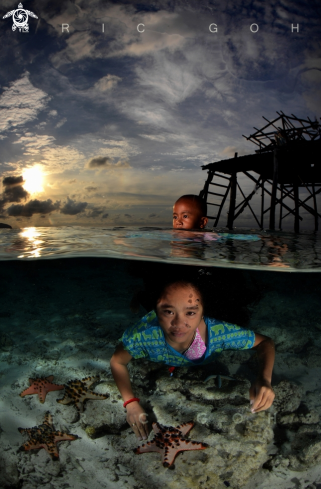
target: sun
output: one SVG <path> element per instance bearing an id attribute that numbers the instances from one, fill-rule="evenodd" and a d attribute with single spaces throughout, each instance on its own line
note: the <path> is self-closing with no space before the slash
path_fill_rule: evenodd
<path id="1" fill-rule="evenodd" d="M 34 167 L 24 170 L 23 175 L 24 182 L 23 185 L 24 189 L 28 191 L 30 193 L 37 193 L 42 192 L 44 191 L 42 186 L 43 182 L 43 174 L 42 170 L 40 166 L 34 166 Z"/>

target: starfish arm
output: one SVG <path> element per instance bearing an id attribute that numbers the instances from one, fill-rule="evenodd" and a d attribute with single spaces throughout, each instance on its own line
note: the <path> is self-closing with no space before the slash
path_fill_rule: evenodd
<path id="1" fill-rule="evenodd" d="M 41 447 L 45 449 L 51 457 L 54 460 L 59 458 L 58 448 L 54 442 L 55 441 L 49 441 L 47 442 L 42 444 L 37 448 Z"/>
<path id="2" fill-rule="evenodd" d="M 162 427 L 161 426 L 158 422 L 154 422 L 152 425 L 152 428 L 155 433 L 156 434 L 161 432 L 162 431 Z"/>
<path id="3" fill-rule="evenodd" d="M 194 426 L 194 422 L 186 422 L 188 423 L 184 423 L 178 426 L 177 429 L 185 436 L 193 427 Z"/>
<path id="4" fill-rule="evenodd" d="M 159 447 L 153 442 L 148 442 L 134 449 L 134 453 L 138 454 L 150 452 L 154 452 L 163 453 L 164 449 L 163 449 Z"/>
<path id="5" fill-rule="evenodd" d="M 46 445 L 44 444 L 38 443 L 33 440 L 30 440 L 26 442 L 19 448 L 19 451 L 27 451 L 35 449 L 45 448 Z"/>
<path id="6" fill-rule="evenodd" d="M 13 15 L 15 11 L 16 10 L 12 10 L 12 11 L 6 13 L 3 17 L 3 19 L 8 18 L 8 17 Z"/>
<path id="7" fill-rule="evenodd" d="M 84 409 L 83 402 L 80 400 L 75 400 L 75 405 L 77 409 L 80 413 L 83 413 Z"/>
<path id="8" fill-rule="evenodd" d="M 44 421 L 43 424 L 47 426 L 52 427 L 53 423 L 53 419 L 52 416 L 49 411 L 45 413 Z"/>
<path id="9" fill-rule="evenodd" d="M 31 386 L 27 388 L 22 392 L 21 391 L 20 396 L 23 397 L 27 395 L 37 394 L 38 392 L 38 388 L 34 386 Z"/>
<path id="10" fill-rule="evenodd" d="M 99 382 L 100 378 L 99 376 L 93 376 L 91 377 L 83 378 L 81 382 L 85 384 L 88 390 L 91 386 L 91 385 L 97 382 Z"/>
<path id="11" fill-rule="evenodd" d="M 34 430 L 34 428 L 18 428 L 18 431 L 22 434 L 26 433 L 29 437 L 30 436 L 33 434 Z"/>
<path id="12" fill-rule="evenodd" d="M 63 397 L 65 398 L 55 400 L 59 403 L 64 404 L 66 404 L 64 405 L 74 402 L 74 399 L 68 396 Z"/>
<path id="13" fill-rule="evenodd" d="M 207 445 L 203 444 L 204 443 L 193 442 L 191 441 L 179 440 L 178 444 L 180 445 L 175 447 L 172 446 L 167 449 L 169 450 L 165 450 L 163 456 L 162 461 L 164 466 L 168 467 L 172 465 L 178 453 L 182 451 L 195 450 L 199 450 L 207 448 Z"/>
<path id="14" fill-rule="evenodd" d="M 108 396 L 100 394 L 99 394 L 92 392 L 87 392 L 84 397 L 85 397 L 85 399 L 102 400 L 107 399 Z"/>
<path id="15" fill-rule="evenodd" d="M 191 450 L 200 450 L 208 448 L 208 445 L 206 444 L 193 441 L 181 440 L 179 441 L 180 445 L 178 448 L 178 452 L 182 451 Z"/>
<path id="16" fill-rule="evenodd" d="M 54 432 L 54 439 L 55 443 L 62 441 L 71 441 L 75 440 L 79 438 L 78 435 L 76 435 L 60 432 Z"/>
<path id="17" fill-rule="evenodd" d="M 63 385 L 53 384 L 49 384 L 51 385 L 48 385 L 48 391 L 51 391 L 62 390 L 66 387 Z"/>

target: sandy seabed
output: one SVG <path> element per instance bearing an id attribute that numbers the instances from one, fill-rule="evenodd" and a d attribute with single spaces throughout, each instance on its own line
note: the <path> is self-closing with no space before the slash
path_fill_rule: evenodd
<path id="1" fill-rule="evenodd" d="M 254 415 L 250 413 L 248 390 L 257 370 L 256 356 L 250 351 L 224 351 L 216 362 L 205 368 L 177 369 L 171 379 L 167 367 L 136 360 L 129 365 L 135 393 L 140 398 L 150 420 L 173 426 L 189 421 L 195 422 L 189 438 L 209 444 L 207 450 L 184 452 L 178 455 L 173 470 L 163 468 L 159 453 L 135 455 L 132 450 L 139 444 L 126 422 L 121 399 L 110 372 L 109 361 L 118 339 L 124 330 L 145 314 L 143 307 L 134 314 L 129 307 L 132 296 L 143 284 L 141 277 L 126 274 L 128 263 L 118 260 L 75 259 L 31 262 L 7 262 L 1 264 L 0 275 L 0 488 L 47 489 L 60 488 L 155 489 L 159 487 L 180 488 L 313 489 L 321 489 L 321 300 L 321 278 L 316 274 L 242 272 L 244 281 L 261 290 L 253 302 L 247 305 L 248 314 L 247 327 L 275 339 L 277 354 L 273 379 L 276 397 L 273 407 L 269 411 Z M 64 396 L 64 391 L 49 392 L 43 405 L 35 394 L 21 398 L 19 394 L 29 386 L 28 378 L 46 377 L 54 375 L 54 383 L 65 384 L 70 380 L 99 375 L 100 379 L 93 387 L 94 392 L 108 395 L 107 400 L 87 401 L 83 414 L 79 414 L 74 405 L 63 405 L 56 402 Z M 58 442 L 59 460 L 53 461 L 44 449 L 23 452 L 17 451 L 28 438 L 17 430 L 41 425 L 48 410 L 52 415 L 55 429 L 78 435 L 78 440 Z M 213 379 L 205 384 L 204 379 L 211 373 L 233 376 L 236 380 L 223 379 L 219 390 Z"/>

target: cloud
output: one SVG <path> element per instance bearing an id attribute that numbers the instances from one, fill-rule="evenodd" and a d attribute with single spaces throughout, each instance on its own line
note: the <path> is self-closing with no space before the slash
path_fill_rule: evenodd
<path id="1" fill-rule="evenodd" d="M 22 135 L 14 144 L 21 144 L 24 150 L 24 157 L 28 157 L 28 163 L 39 163 L 44 165 L 49 169 L 50 167 L 50 173 L 57 173 L 63 171 L 82 167 L 85 159 L 84 154 L 80 152 L 77 148 L 70 145 L 60 145 L 56 144 L 56 140 L 54 136 L 36 134 L 27 137 Z"/>
<path id="2" fill-rule="evenodd" d="M 59 128 L 64 125 L 67 121 L 67 118 L 65 118 L 61 119 L 56 125 L 55 128 Z"/>
<path id="3" fill-rule="evenodd" d="M 12 202 L 22 202 L 20 201 L 29 197 L 29 193 L 24 189 L 22 185 L 23 185 L 24 181 L 22 176 L 8 176 L 3 179 L 4 190 L 0 198 L 0 208 L 1 212 L 4 212 L 4 207 L 7 203 Z"/>
<path id="4" fill-rule="evenodd" d="M 252 153 L 247 149 L 243 149 L 239 147 L 233 146 L 226 146 L 220 153 L 220 155 L 225 156 L 227 156 L 231 158 L 235 156 L 235 153 L 239 154 L 238 155 L 238 156 L 242 156 L 247 155 Z M 253 154 L 254 149 L 254 147 L 252 152 Z"/>
<path id="5" fill-rule="evenodd" d="M 94 89 L 95 89 L 101 92 L 105 92 L 112 89 L 113 88 L 121 81 L 121 78 L 115 75 L 112 75 L 108 74 L 97 81 L 94 85 Z"/>
<path id="6" fill-rule="evenodd" d="M 95 191 L 99 188 L 97 187 L 89 186 L 84 188 L 86 189 L 84 190 L 87 190 L 89 192 Z"/>
<path id="7" fill-rule="evenodd" d="M 108 218 L 109 214 L 107 213 L 106 213 L 102 215 L 103 220 L 104 219 Z"/>
<path id="8" fill-rule="evenodd" d="M 76 202 L 68 197 L 67 196 L 67 201 L 64 206 L 60 209 L 61 214 L 72 215 L 76 215 L 84 211 L 87 206 L 87 202 Z"/>
<path id="9" fill-rule="evenodd" d="M 8 176 L 10 177 L 5 177 L 3 180 L 3 185 L 7 186 L 20 185 L 24 183 L 23 176 L 16 177 L 14 176 Z"/>
<path id="10" fill-rule="evenodd" d="M 29 195 L 29 193 L 20 185 L 14 185 L 16 186 L 11 186 L 7 187 L 3 193 L 3 199 L 7 202 L 21 202 L 21 200 L 26 199 Z"/>
<path id="11" fill-rule="evenodd" d="M 120 160 L 116 163 L 113 163 L 113 159 L 108 156 L 99 156 L 89 160 L 86 164 L 85 167 L 89 169 L 106 168 L 130 168 L 130 167 L 129 163 L 125 160 Z"/>
<path id="12" fill-rule="evenodd" d="M 112 166 L 113 162 L 113 159 L 107 156 L 105 157 L 99 157 L 101 156 L 93 158 L 87 162 L 86 167 L 89 168 L 95 168 L 108 167 Z"/>
<path id="13" fill-rule="evenodd" d="M 124 216 L 128 218 L 132 218 L 132 215 L 128 214 L 124 214 Z"/>
<path id="14" fill-rule="evenodd" d="M 88 211 L 85 215 L 86 218 L 96 218 L 101 216 L 102 213 L 103 215 L 104 209 L 103 207 L 96 207 L 92 205 L 91 206 L 89 212 Z"/>
<path id="15" fill-rule="evenodd" d="M 18 126 L 25 125 L 26 123 L 36 119 L 39 112 L 45 109 L 50 98 L 48 96 L 44 91 L 33 86 L 29 79 L 29 73 L 25 72 L 22 77 L 15 81 L 10 83 L 8 87 L 4 87 L 3 91 L 0 97 L 0 109 L 1 113 L 0 124 L 0 132 L 3 132 Z"/>
<path id="16" fill-rule="evenodd" d="M 20 204 L 12 205 L 6 210 L 9 216 L 18 217 L 16 216 L 30 217 L 34 214 L 48 214 L 52 212 L 57 211 L 60 207 L 60 202 L 56 201 L 54 204 L 51 199 L 44 201 L 40 201 L 36 199 L 34 200 L 30 200 L 27 204 L 23 205 Z"/>

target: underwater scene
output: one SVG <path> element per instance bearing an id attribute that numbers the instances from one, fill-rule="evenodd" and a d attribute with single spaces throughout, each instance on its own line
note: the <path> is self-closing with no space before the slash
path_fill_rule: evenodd
<path id="1" fill-rule="evenodd" d="M 215 231 L 192 232 L 157 228 L 112 227 L 103 229 L 71 226 L 62 228 L 0 229 L 0 488 L 47 489 L 79 488 L 138 489 L 168 488 L 321 489 L 321 273 L 321 248 L 319 235 L 255 231 L 233 232 Z M 153 308 L 152 292 L 157 283 L 173 279 L 194 281 L 202 291 L 206 316 L 217 319 L 217 333 L 224 339 L 229 336 L 228 324 L 232 323 L 274 339 L 276 350 L 272 381 L 275 398 L 269 410 L 251 413 L 249 389 L 258 372 L 258 355 L 254 349 L 226 349 L 207 365 L 174 368 L 142 358 L 131 361 L 128 366 L 132 388 L 147 416 L 149 437 L 139 442 L 126 420 L 126 410 L 111 371 L 110 360 L 125 330 L 135 324 Z"/>

